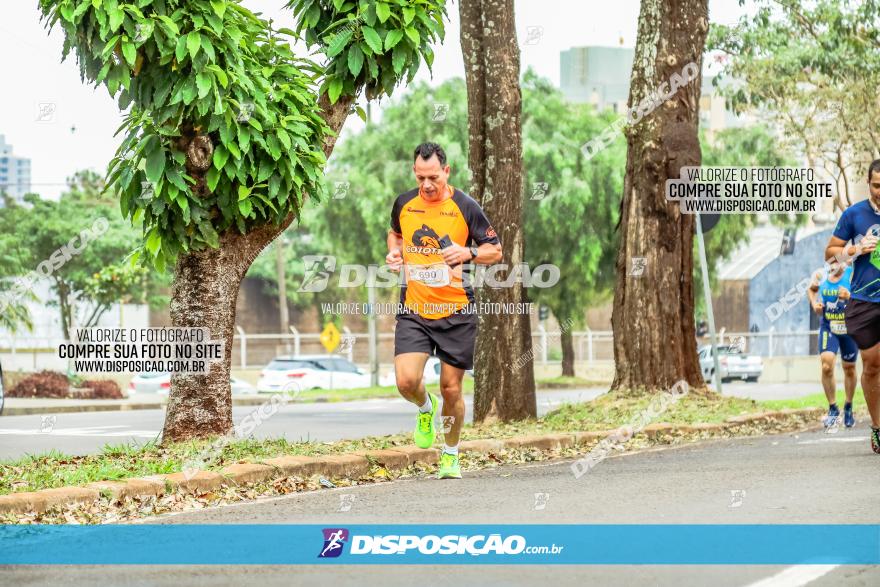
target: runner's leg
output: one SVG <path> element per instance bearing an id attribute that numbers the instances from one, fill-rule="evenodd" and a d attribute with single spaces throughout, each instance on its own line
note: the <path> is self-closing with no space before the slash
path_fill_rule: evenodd
<path id="1" fill-rule="evenodd" d="M 461 428 L 465 417 L 465 404 L 462 394 L 462 381 L 465 371 L 445 363 L 441 362 L 440 387 L 443 398 L 442 414 L 444 418 L 444 429 L 446 425 L 445 417 L 449 416 L 453 417 L 449 430 L 445 435 L 445 444 L 450 447 L 456 447 L 459 442 Z"/>
<path id="2" fill-rule="evenodd" d="M 827 351 L 821 353 L 820 357 L 821 371 L 821 378 L 824 391 L 829 405 L 835 404 L 836 400 L 836 384 L 834 371 L 836 358 L 836 353 Z"/>
<path id="3" fill-rule="evenodd" d="M 426 390 L 423 379 L 424 368 L 428 358 L 428 353 L 413 352 L 411 353 L 402 353 L 395 356 L 395 373 L 398 390 L 403 398 L 421 407 L 427 400 Z"/>
<path id="4" fill-rule="evenodd" d="M 863 363 L 863 369 L 861 379 L 862 388 L 874 428 L 880 428 L 880 343 L 879 343 L 868 349 L 860 351 Z"/>
<path id="5" fill-rule="evenodd" d="M 856 362 L 842 362 L 842 366 L 844 374 L 845 394 L 845 400 L 847 404 L 852 404 L 854 396 L 856 384 Z"/>

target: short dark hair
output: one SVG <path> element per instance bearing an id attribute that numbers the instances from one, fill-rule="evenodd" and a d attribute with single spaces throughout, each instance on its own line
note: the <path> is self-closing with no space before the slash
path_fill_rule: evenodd
<path id="1" fill-rule="evenodd" d="M 868 168 L 868 176 L 867 178 L 870 183 L 870 181 L 873 173 L 877 172 L 880 173 L 880 159 L 875 159 L 877 160 L 872 161 Z"/>
<path id="2" fill-rule="evenodd" d="M 426 142 L 417 146 L 414 152 L 414 162 L 419 156 L 426 161 L 436 154 L 441 165 L 445 165 L 447 160 L 445 153 L 442 147 L 436 143 Z"/>

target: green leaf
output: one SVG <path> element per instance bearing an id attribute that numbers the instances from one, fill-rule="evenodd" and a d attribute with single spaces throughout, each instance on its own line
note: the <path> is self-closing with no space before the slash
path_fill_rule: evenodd
<path id="1" fill-rule="evenodd" d="M 342 52 L 349 42 L 353 33 L 352 29 L 348 28 L 343 32 L 333 35 L 329 42 L 325 53 L 327 57 L 332 58 Z"/>
<path id="2" fill-rule="evenodd" d="M 343 80 L 339 77 L 334 77 L 329 83 L 327 91 L 331 104 L 335 104 L 339 97 L 341 93 L 343 86 Z"/>
<path id="3" fill-rule="evenodd" d="M 386 51 L 392 48 L 399 43 L 399 41 L 403 38 L 404 32 L 398 29 L 393 29 L 388 32 L 385 39 L 385 49 Z"/>
<path id="4" fill-rule="evenodd" d="M 219 247 L 219 238 L 217 233 L 214 229 L 209 222 L 202 222 L 198 224 L 198 228 L 204 239 L 209 245 L 215 248 Z"/>
<path id="5" fill-rule="evenodd" d="M 218 81 L 224 88 L 228 88 L 228 77 L 226 73 L 218 66 L 213 64 L 208 67 L 209 70 L 213 72 L 215 76 Z"/>
<path id="6" fill-rule="evenodd" d="M 244 216 L 249 218 L 252 213 L 253 209 L 252 204 L 250 199 L 239 200 L 238 206 L 240 213 Z"/>
<path id="7" fill-rule="evenodd" d="M 408 49 L 403 45 L 398 45 L 393 49 L 392 59 L 392 63 L 395 74 L 400 74 L 405 64 L 408 53 Z"/>
<path id="8" fill-rule="evenodd" d="M 223 169 L 226 165 L 229 158 L 229 151 L 222 145 L 218 145 L 214 150 L 212 160 L 213 158 L 213 165 L 219 170 Z"/>
<path id="9" fill-rule="evenodd" d="M 180 31 L 177 25 L 171 18 L 166 15 L 160 15 L 158 18 L 162 21 L 169 30 L 176 36 L 180 34 Z"/>
<path id="10" fill-rule="evenodd" d="M 223 18 L 226 8 L 226 4 L 224 0 L 210 0 L 210 3 L 214 12 L 218 17 Z"/>
<path id="11" fill-rule="evenodd" d="M 112 31 L 116 31 L 120 26 L 124 19 L 124 13 L 117 5 L 113 5 L 112 7 L 108 5 L 107 10 L 109 18 L 109 27 Z"/>
<path id="12" fill-rule="evenodd" d="M 413 19 L 415 15 L 415 10 L 411 7 L 403 7 L 402 10 L 403 15 L 405 24 L 409 24 Z"/>
<path id="13" fill-rule="evenodd" d="M 186 38 L 186 46 L 191 59 L 194 59 L 198 52 L 200 48 L 201 44 L 201 35 L 195 31 L 191 31 Z"/>
<path id="14" fill-rule="evenodd" d="M 216 167 L 212 166 L 206 174 L 206 179 L 207 185 L 210 191 L 214 192 L 221 176 L 221 174 Z"/>
<path id="15" fill-rule="evenodd" d="M 196 84 L 198 88 L 198 96 L 200 99 L 206 97 L 210 92 L 212 87 L 212 83 L 210 77 L 205 73 L 201 72 L 196 75 Z"/>
<path id="16" fill-rule="evenodd" d="M 257 177 L 257 181 L 261 182 L 270 177 L 274 171 L 276 167 L 273 161 L 267 158 L 263 158 L 261 161 Z"/>
<path id="17" fill-rule="evenodd" d="M 145 245 L 146 250 L 154 256 L 157 256 L 159 251 L 161 247 L 161 236 L 158 227 L 154 227 L 150 232 L 146 240 Z"/>
<path id="18" fill-rule="evenodd" d="M 184 193 L 188 190 L 188 186 L 177 168 L 173 167 L 168 167 L 165 171 L 165 176 L 169 182 L 175 186 Z"/>
<path id="19" fill-rule="evenodd" d="M 177 41 L 175 52 L 175 57 L 178 63 L 182 61 L 186 53 L 187 36 L 180 36 Z"/>
<path id="20" fill-rule="evenodd" d="M 377 32 L 372 28 L 368 26 L 363 26 L 362 29 L 364 39 L 371 49 L 378 54 L 383 52 L 383 43 L 381 38 Z"/>
<path id="21" fill-rule="evenodd" d="M 288 151 L 291 147 L 291 141 L 289 136 L 282 128 L 278 128 L 276 132 L 278 138 L 281 143 Z"/>
<path id="22" fill-rule="evenodd" d="M 391 13 L 390 7 L 385 3 L 380 2 L 376 4 L 376 13 L 379 21 L 383 23 L 390 17 Z"/>
<path id="23" fill-rule="evenodd" d="M 183 213 L 183 219 L 185 224 L 189 224 L 191 220 L 188 198 L 187 199 L 186 194 L 184 194 L 175 200 L 178 205 L 181 209 Z"/>
<path id="24" fill-rule="evenodd" d="M 145 166 L 145 172 L 148 180 L 156 184 L 162 176 L 165 168 L 165 152 L 157 138 L 153 140 L 152 146 L 146 157 Z"/>
<path id="25" fill-rule="evenodd" d="M 349 49 L 348 54 L 348 66 L 349 70 L 353 76 L 357 76 L 360 72 L 363 66 L 364 56 L 360 48 L 357 44 L 353 44 Z"/>
<path id="26" fill-rule="evenodd" d="M 239 201 L 245 200 L 249 197 L 251 192 L 251 188 L 250 188 L 245 185 L 239 185 L 237 191 Z"/>
<path id="27" fill-rule="evenodd" d="M 413 27 L 407 26 L 405 29 L 406 34 L 414 44 L 417 48 L 420 43 L 420 36 L 417 30 Z"/>
<path id="28" fill-rule="evenodd" d="M 122 52 L 124 57 L 126 61 L 130 66 L 134 66 L 137 56 L 137 51 L 135 45 L 129 41 L 124 41 L 122 44 Z"/>

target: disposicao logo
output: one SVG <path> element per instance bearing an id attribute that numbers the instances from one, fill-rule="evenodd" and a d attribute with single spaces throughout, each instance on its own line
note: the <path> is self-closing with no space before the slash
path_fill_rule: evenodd
<path id="1" fill-rule="evenodd" d="M 332 558 L 339 557 L 343 550 L 344 544 L 348 541 L 349 535 L 349 530 L 342 528 L 326 528 L 322 530 L 324 538 L 323 550 L 319 553 L 318 558 Z"/>

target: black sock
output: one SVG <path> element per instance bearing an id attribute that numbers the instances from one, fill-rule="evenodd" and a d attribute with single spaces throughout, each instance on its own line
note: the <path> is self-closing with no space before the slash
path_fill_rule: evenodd
<path id="1" fill-rule="evenodd" d="M 830 409 L 838 409 L 836 402 L 835 403 L 831 403 L 829 406 Z"/>
<path id="2" fill-rule="evenodd" d="M 852 402 L 845 402 L 844 409 L 847 410 L 852 409 Z"/>

